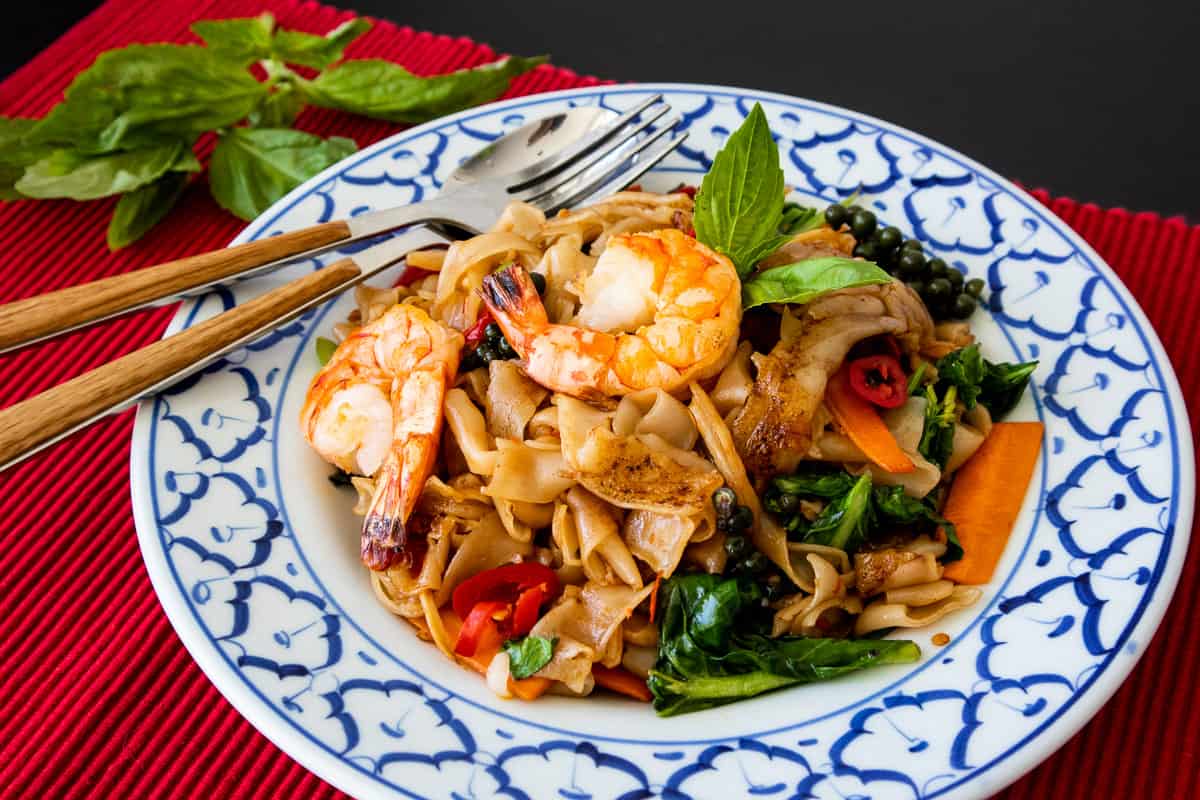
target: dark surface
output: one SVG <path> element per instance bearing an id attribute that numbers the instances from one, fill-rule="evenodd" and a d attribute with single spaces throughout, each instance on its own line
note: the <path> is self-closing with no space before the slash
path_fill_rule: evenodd
<path id="1" fill-rule="evenodd" d="M 341 0 L 359 11 L 435 32 L 469 35 L 502 51 L 551 54 L 556 64 L 608 79 L 706 82 L 773 90 L 837 104 L 904 125 L 955 148 L 1011 178 L 1082 200 L 1200 218 L 1200 59 L 1196 51 L 1200 4 L 1189 2 L 964 2 L 957 0 L 886 2 L 691 3 L 613 0 L 600 3 L 397 2 L 393 0 Z M 96 5 L 93 1 L 65 0 L 36 6 L 37 18 L 0 28 L 0 69 L 6 74 L 53 40 L 58 32 Z"/>

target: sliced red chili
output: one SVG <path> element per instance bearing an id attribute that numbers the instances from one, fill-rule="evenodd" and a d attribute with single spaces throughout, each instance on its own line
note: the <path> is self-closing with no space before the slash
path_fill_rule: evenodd
<path id="1" fill-rule="evenodd" d="M 394 283 L 393 287 L 407 287 L 429 275 L 434 274 L 433 272 L 408 265 L 406 265 L 404 270 Z"/>
<path id="2" fill-rule="evenodd" d="M 490 312 L 485 307 L 481 311 L 476 323 L 464 333 L 466 349 L 474 349 L 483 340 L 485 327 L 494 320 Z"/>
<path id="3" fill-rule="evenodd" d="M 464 581 L 453 591 L 452 602 L 455 612 L 464 619 L 480 601 L 500 600 L 509 603 L 515 603 L 523 591 L 536 586 L 543 586 L 547 598 L 555 596 L 559 591 L 560 583 L 554 571 L 537 562 L 508 564 L 481 572 Z"/>
<path id="4" fill-rule="evenodd" d="M 540 615 L 541 606 L 551 596 L 544 585 L 537 585 L 522 591 L 515 604 L 512 620 L 512 635 L 517 636 L 522 636 L 528 633 L 536 623 Z"/>
<path id="5" fill-rule="evenodd" d="M 463 619 L 463 624 L 455 644 L 455 652 L 465 657 L 469 657 L 474 655 L 480 642 L 487 634 L 489 629 L 494 630 L 498 629 L 496 617 L 509 614 L 510 604 L 502 601 L 478 602 Z"/>
<path id="6" fill-rule="evenodd" d="M 874 405 L 885 408 L 895 408 L 903 405 L 907 398 L 907 377 L 898 360 L 891 355 L 874 355 L 856 359 L 849 364 L 848 373 L 850 386 L 857 395 Z"/>

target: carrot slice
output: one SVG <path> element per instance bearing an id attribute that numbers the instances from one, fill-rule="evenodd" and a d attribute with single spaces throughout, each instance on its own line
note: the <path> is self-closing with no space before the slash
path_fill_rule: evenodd
<path id="1" fill-rule="evenodd" d="M 655 621 L 657 606 L 658 595 L 662 579 L 660 575 L 656 575 L 649 599 L 649 618 L 652 623 Z"/>
<path id="2" fill-rule="evenodd" d="M 592 671 L 596 684 L 610 690 L 644 702 L 649 702 L 652 696 L 646 682 L 623 667 L 609 668 L 596 664 Z"/>
<path id="3" fill-rule="evenodd" d="M 946 566 L 943 577 L 965 584 L 980 584 L 989 582 L 1004 550 L 1021 507 L 1041 449 L 1044 427 L 1041 422 L 1004 422 L 994 424 L 990 433 L 980 448 L 957 473 L 943 511 L 943 516 L 955 525 L 957 534 L 964 550 L 963 558 Z"/>
<path id="4" fill-rule="evenodd" d="M 848 378 L 847 369 L 843 367 L 829 379 L 825 398 L 826 404 L 835 421 L 858 448 L 874 463 L 890 473 L 907 473 L 915 470 L 915 464 L 901 448 L 875 408 L 851 389 Z"/>
<path id="5" fill-rule="evenodd" d="M 536 699 L 546 692 L 552 683 L 552 679 L 534 676 L 519 680 L 509 677 L 508 688 L 513 694 L 521 699 L 529 701 Z"/>

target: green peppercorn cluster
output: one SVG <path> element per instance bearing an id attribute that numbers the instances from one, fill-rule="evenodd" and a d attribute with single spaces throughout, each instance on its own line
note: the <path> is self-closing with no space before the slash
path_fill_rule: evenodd
<path id="1" fill-rule="evenodd" d="M 963 273 L 940 258 L 928 258 L 921 242 L 915 239 L 904 239 L 902 232 L 894 226 L 880 227 L 874 213 L 857 205 L 846 207 L 834 203 L 825 210 L 825 220 L 835 231 L 847 226 L 857 242 L 853 254 L 872 262 L 904 281 L 920 296 L 936 320 L 968 318 L 975 310 L 984 288 L 983 279 L 965 280 Z"/>
<path id="2" fill-rule="evenodd" d="M 768 601 L 773 601 L 785 592 L 786 586 L 772 562 L 752 544 L 748 535 L 754 523 L 754 512 L 747 506 L 738 504 L 735 492 L 726 486 L 715 491 L 712 498 L 716 513 L 718 531 L 724 534 L 727 559 L 725 573 L 754 578 L 760 585 Z"/>

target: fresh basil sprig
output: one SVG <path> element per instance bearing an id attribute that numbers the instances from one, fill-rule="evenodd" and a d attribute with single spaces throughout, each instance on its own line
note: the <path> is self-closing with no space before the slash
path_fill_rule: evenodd
<path id="1" fill-rule="evenodd" d="M 852 287 L 889 283 L 892 279 L 886 272 L 871 262 L 835 256 L 809 258 L 790 264 L 765 270 L 744 281 L 742 287 L 743 307 L 747 309 L 770 303 L 784 303 L 805 304 L 826 293 Z"/>
<path id="2" fill-rule="evenodd" d="M 189 174 L 203 169 L 192 151 L 202 133 L 216 132 L 219 138 L 210 167 L 210 187 L 218 203 L 243 219 L 251 220 L 292 189 L 357 148 L 353 140 L 288 130 L 307 103 L 398 122 L 421 122 L 493 99 L 506 89 L 511 79 L 544 62 L 545 58 L 512 58 L 446 75 L 419 77 L 388 61 L 341 61 L 348 45 L 372 26 L 366 19 L 353 18 L 323 36 L 277 28 L 270 13 L 251 18 L 199 21 L 192 26 L 205 45 L 141 44 L 107 51 L 70 83 L 63 100 L 41 120 L 0 117 L 0 199 L 57 198 L 88 200 L 120 194 L 107 235 L 112 250 L 134 242 L 160 221 L 186 189 Z M 247 67 L 260 64 L 267 78 L 260 82 Z M 312 78 L 295 72 L 293 65 L 319 71 Z"/>
<path id="3" fill-rule="evenodd" d="M 779 164 L 779 154 L 765 114 L 757 102 L 744 121 L 716 155 L 696 195 L 694 222 L 697 238 L 705 244 L 730 258 L 743 278 L 751 274 L 756 263 L 787 240 L 789 236 L 779 233 L 784 203 L 784 176 Z"/>
<path id="4" fill-rule="evenodd" d="M 531 676 L 551 661 L 554 647 L 557 643 L 557 638 L 549 638 L 533 635 L 529 635 L 524 637 L 507 641 L 503 646 L 503 650 L 509 657 L 509 668 L 511 676 L 515 679 L 520 680 Z"/>

